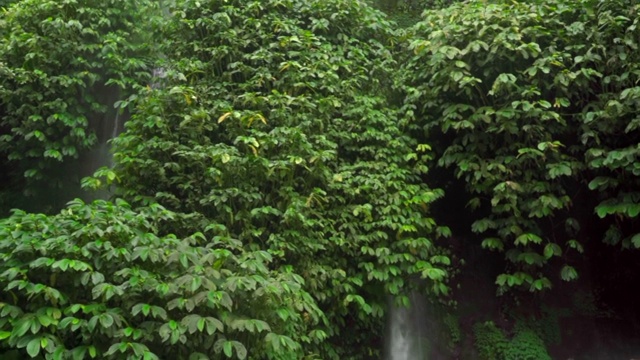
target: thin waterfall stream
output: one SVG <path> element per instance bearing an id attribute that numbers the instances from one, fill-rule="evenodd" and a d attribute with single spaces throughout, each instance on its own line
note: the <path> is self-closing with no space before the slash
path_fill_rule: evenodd
<path id="1" fill-rule="evenodd" d="M 386 352 L 386 360 L 425 360 L 429 359 L 428 352 L 428 339 L 429 341 L 426 311 L 427 302 L 423 297 L 415 292 L 409 295 L 410 303 L 409 307 L 400 306 L 395 304 L 393 300 L 389 301 L 389 310 Z"/>
<path id="2" fill-rule="evenodd" d="M 119 91 L 105 89 L 103 96 L 107 105 L 110 110 L 103 117 L 99 117 L 90 121 L 90 127 L 95 133 L 97 137 L 97 142 L 92 149 L 83 154 L 75 161 L 69 164 L 65 172 L 69 174 L 64 189 L 60 195 L 61 199 L 54 205 L 60 209 L 69 201 L 74 198 L 80 198 L 87 202 L 99 199 L 107 200 L 114 192 L 114 186 L 108 188 L 89 192 L 80 188 L 81 178 L 92 176 L 96 170 L 102 167 L 114 167 L 114 160 L 111 142 L 123 132 L 127 120 L 130 115 L 127 110 L 120 109 L 117 105 L 121 96 Z M 151 79 L 150 86 L 155 87 L 160 86 L 160 82 L 166 75 L 163 68 L 154 68 L 151 73 Z"/>

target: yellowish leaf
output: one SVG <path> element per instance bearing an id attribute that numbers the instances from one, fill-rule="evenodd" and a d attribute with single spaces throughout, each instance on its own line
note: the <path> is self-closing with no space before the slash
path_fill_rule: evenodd
<path id="1" fill-rule="evenodd" d="M 228 112 L 224 114 L 220 117 L 219 118 L 217 122 L 220 123 L 221 123 L 228 117 L 232 114 L 232 112 Z"/>

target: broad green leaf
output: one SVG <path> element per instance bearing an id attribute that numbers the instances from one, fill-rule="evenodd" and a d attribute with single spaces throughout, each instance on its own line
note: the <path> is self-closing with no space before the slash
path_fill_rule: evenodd
<path id="1" fill-rule="evenodd" d="M 30 341 L 29 342 L 26 347 L 26 350 L 30 357 L 34 358 L 35 357 L 39 354 L 41 347 L 41 343 L 40 338 L 35 338 Z"/>
<path id="2" fill-rule="evenodd" d="M 550 243 L 545 246 L 544 251 L 544 257 L 548 259 L 554 256 L 560 256 L 562 255 L 562 251 L 559 245 L 558 245 L 554 243 Z"/>
<path id="3" fill-rule="evenodd" d="M 631 237 L 631 242 L 635 248 L 640 248 L 640 233 L 637 233 Z"/>
<path id="4" fill-rule="evenodd" d="M 488 238 L 483 240 L 481 245 L 483 248 L 493 250 L 502 251 L 504 250 L 504 246 L 502 241 L 498 238 Z"/>
<path id="5" fill-rule="evenodd" d="M 542 243 L 542 239 L 538 236 L 534 234 L 530 233 L 526 233 L 517 237 L 514 243 L 516 245 L 520 245 L 527 246 L 529 243 L 538 244 Z"/>
<path id="6" fill-rule="evenodd" d="M 232 357 L 233 346 L 233 342 L 231 341 L 225 341 L 223 345 L 223 350 L 225 355 L 230 358 L 231 357 Z"/>
<path id="7" fill-rule="evenodd" d="M 578 278 L 578 274 L 576 270 L 572 267 L 568 265 L 565 265 L 561 270 L 561 278 L 565 281 L 572 281 Z"/>

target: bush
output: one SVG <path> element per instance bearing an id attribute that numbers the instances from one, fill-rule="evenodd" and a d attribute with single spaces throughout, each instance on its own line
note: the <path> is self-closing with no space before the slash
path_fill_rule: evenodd
<path id="1" fill-rule="evenodd" d="M 483 360 L 500 360 L 502 355 L 508 346 L 509 341 L 501 330 L 495 326 L 493 322 L 488 321 L 484 323 L 478 323 L 473 326 L 474 345 L 478 353 L 479 358 Z"/>
<path id="2" fill-rule="evenodd" d="M 537 333 L 525 326 L 517 325 L 514 330 L 515 334 L 511 339 L 507 338 L 503 330 L 499 329 L 493 322 L 489 321 L 488 322 L 475 324 L 473 328 L 474 338 L 474 343 L 480 359 L 485 360 L 552 360 L 548 354 L 544 343 Z"/>
<path id="3" fill-rule="evenodd" d="M 216 357 L 286 359 L 300 358 L 303 353 L 302 346 L 290 337 L 319 321 L 319 312 L 309 295 L 302 289 L 303 279 L 291 271 L 274 272 L 267 269 L 273 257 L 265 251 L 245 251 L 238 241 L 227 236 L 222 225 L 213 224 L 204 232 L 182 238 L 158 232 L 162 224 L 171 223 L 176 215 L 158 205 L 133 210 L 122 199 L 113 203 L 98 201 L 90 205 L 75 200 L 57 216 L 17 212 L 0 223 L 0 349 L 19 349 L 19 359 L 45 354 L 52 359 L 95 357 L 107 359 L 203 359 Z"/>

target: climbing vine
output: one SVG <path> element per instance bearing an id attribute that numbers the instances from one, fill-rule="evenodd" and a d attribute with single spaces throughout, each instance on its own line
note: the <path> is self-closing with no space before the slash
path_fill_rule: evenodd
<path id="1" fill-rule="evenodd" d="M 482 237 L 482 248 L 505 253 L 506 271 L 495 279 L 501 289 L 517 288 L 527 291 L 549 290 L 554 282 L 577 280 L 576 260 L 592 240 L 626 247 L 640 247 L 637 218 L 640 208 L 637 195 L 638 111 L 637 62 L 628 60 L 638 58 L 638 4 L 629 1 L 579 2 L 557 0 L 551 3 L 505 2 L 465 2 L 442 10 L 426 12 L 423 20 L 411 29 L 416 34 L 409 45 L 403 83 L 406 94 L 405 115 L 412 121 L 417 138 L 431 140 L 438 155 L 432 164 L 453 169 L 456 177 L 465 183 L 468 209 L 478 211 L 471 229 Z"/>

